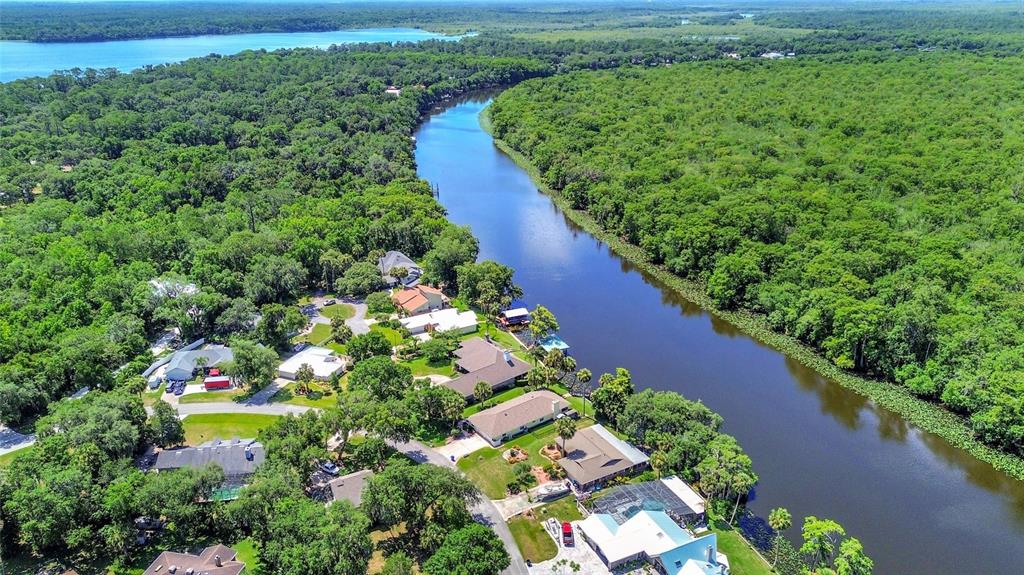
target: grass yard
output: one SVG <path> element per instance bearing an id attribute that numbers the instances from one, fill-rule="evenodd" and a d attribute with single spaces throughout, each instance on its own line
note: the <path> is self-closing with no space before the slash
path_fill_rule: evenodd
<path id="1" fill-rule="evenodd" d="M 306 334 L 299 336 L 295 341 L 302 341 L 319 346 L 327 342 L 331 339 L 331 329 L 329 324 L 315 323 L 311 331 Z"/>
<path id="2" fill-rule="evenodd" d="M 248 575 L 260 575 L 262 572 L 262 567 L 259 563 L 255 542 L 251 538 L 247 538 L 230 545 L 237 553 L 237 560 L 245 563 L 245 573 Z"/>
<path id="3" fill-rule="evenodd" d="M 730 565 L 730 573 L 737 575 L 769 575 L 773 572 L 769 565 L 750 547 L 740 534 L 723 521 L 715 521 L 711 528 L 717 534 L 718 550 L 728 557 Z"/>
<path id="4" fill-rule="evenodd" d="M 298 383 L 290 383 L 275 394 L 270 400 L 273 403 L 283 403 L 306 406 L 322 409 L 328 409 L 336 407 L 337 403 L 337 396 L 333 390 L 327 385 L 322 386 L 315 383 L 310 386 L 311 390 L 321 393 L 321 397 L 313 399 L 305 395 L 300 395 L 295 393 Z"/>
<path id="5" fill-rule="evenodd" d="M 245 396 L 245 392 L 240 389 L 227 389 L 225 390 L 213 391 L 193 393 L 180 396 L 178 400 L 179 404 L 185 404 L 238 401 Z"/>
<path id="6" fill-rule="evenodd" d="M 183 421 L 187 445 L 197 445 L 216 438 L 225 439 L 230 439 L 234 437 L 245 438 L 255 438 L 260 430 L 272 424 L 279 417 L 274 415 L 251 414 L 245 413 L 241 414 L 200 414 L 187 416 Z"/>
<path id="7" fill-rule="evenodd" d="M 575 521 L 584 518 L 577 507 L 575 497 L 567 496 L 558 500 L 532 510 L 532 517 L 518 516 L 510 519 L 509 526 L 520 550 L 524 556 L 534 562 L 549 560 L 557 554 L 557 545 L 543 528 L 543 522 L 549 518 L 554 518 L 560 521 Z"/>
<path id="8" fill-rule="evenodd" d="M 378 324 L 372 324 L 370 330 L 382 333 L 392 346 L 396 346 L 400 345 L 405 341 L 401 334 L 398 330 Z"/>
<path id="9" fill-rule="evenodd" d="M 513 399 L 526 393 L 526 387 L 514 387 L 512 388 L 501 392 L 493 396 L 490 401 L 494 400 L 500 403 Z M 462 415 L 463 418 L 467 418 L 481 411 L 481 403 L 476 403 L 465 408 Z"/>
<path id="10" fill-rule="evenodd" d="M 331 319 L 335 318 L 348 319 L 354 316 L 355 312 L 355 308 L 349 304 L 337 303 L 320 308 L 321 315 Z"/>
<path id="11" fill-rule="evenodd" d="M 0 467 L 3 467 L 12 463 L 16 458 L 29 452 L 33 448 L 29 446 L 0 455 Z"/>
<path id="12" fill-rule="evenodd" d="M 486 447 L 460 459 L 457 465 L 481 490 L 489 499 L 505 498 L 507 484 L 513 479 L 512 466 L 503 459 L 501 454 L 507 449 L 517 445 L 528 453 L 528 462 L 535 466 L 542 466 L 552 462 L 539 454 L 543 446 L 556 440 L 555 428 L 553 424 L 548 424 L 515 438 L 498 448 Z M 580 420 L 578 424 L 580 428 L 593 424 L 588 420 Z"/>
<path id="13" fill-rule="evenodd" d="M 414 377 L 424 377 L 430 375 L 441 375 L 451 377 L 455 377 L 456 373 L 451 360 L 437 364 L 432 363 L 425 357 L 420 357 L 414 360 L 401 363 L 410 368 Z"/>
<path id="14" fill-rule="evenodd" d="M 538 521 L 520 516 L 509 519 L 508 525 L 518 547 L 524 558 L 535 563 L 552 559 L 557 555 L 558 547 L 554 540 L 548 535 Z"/>

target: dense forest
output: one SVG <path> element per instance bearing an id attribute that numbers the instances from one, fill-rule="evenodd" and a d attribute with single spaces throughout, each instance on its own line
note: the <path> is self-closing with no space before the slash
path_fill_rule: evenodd
<path id="1" fill-rule="evenodd" d="M 720 307 L 748 309 L 763 315 L 772 327 L 815 347 L 840 367 L 892 381 L 967 416 L 980 439 L 1011 452 L 1024 453 L 1024 200 L 1024 60 L 948 54 L 883 55 L 865 53 L 829 63 L 807 60 L 723 62 L 571 74 L 524 83 L 500 95 L 489 112 L 496 135 L 536 165 L 546 184 L 575 208 L 590 214 L 604 229 L 642 248 L 647 257 L 678 275 L 698 282 Z"/>
<path id="2" fill-rule="evenodd" d="M 107 389 L 115 385 L 118 366 L 149 355 L 147 339 L 164 326 L 180 327 L 183 337 L 214 333 L 227 335 L 251 325 L 258 312 L 273 318 L 277 306 L 354 262 L 375 262 L 379 250 L 398 249 L 421 258 L 449 225 L 426 184 L 416 179 L 410 137 L 422 111 L 443 98 L 472 89 L 507 84 L 550 71 L 546 64 L 528 59 L 366 49 L 333 51 L 301 50 L 205 58 L 131 74 L 90 71 L 0 85 L 0 190 L 5 206 L 0 224 L 0 421 L 13 425 L 44 411 L 50 402 L 84 386 Z M 406 88 L 399 98 L 383 94 L 389 83 Z"/>

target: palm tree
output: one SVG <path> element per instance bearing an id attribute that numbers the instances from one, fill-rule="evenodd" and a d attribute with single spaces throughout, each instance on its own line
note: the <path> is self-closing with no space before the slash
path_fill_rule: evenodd
<path id="1" fill-rule="evenodd" d="M 778 561 L 779 545 L 783 536 L 782 532 L 792 526 L 792 515 L 787 509 L 779 507 L 772 510 L 769 515 L 768 520 L 769 525 L 776 533 L 774 549 L 774 558 L 772 564 L 773 569 Z"/>
<path id="2" fill-rule="evenodd" d="M 563 417 L 556 420 L 555 426 L 557 434 L 562 440 L 562 444 L 561 448 L 563 455 L 565 452 L 565 442 L 576 434 L 577 428 L 576 421 L 569 417 Z"/>
<path id="3" fill-rule="evenodd" d="M 586 418 L 586 404 L 589 393 L 589 384 L 592 379 L 592 372 L 586 368 L 581 368 L 576 374 L 576 379 L 580 387 L 578 392 L 583 397 L 583 412 L 582 416 Z"/>
<path id="4" fill-rule="evenodd" d="M 740 500 L 756 483 L 756 477 L 744 472 L 739 472 L 732 476 L 729 482 L 729 488 L 735 491 L 737 496 L 733 511 L 729 523 L 733 525 Z"/>
<path id="5" fill-rule="evenodd" d="M 478 403 L 482 403 L 488 400 L 493 394 L 493 388 L 487 381 L 480 381 L 475 384 L 473 394 L 474 397 Z"/>
<path id="6" fill-rule="evenodd" d="M 312 367 L 308 364 L 303 363 L 296 372 L 297 392 L 301 395 L 305 395 L 309 393 L 310 387 L 315 376 L 315 373 Z"/>
<path id="7" fill-rule="evenodd" d="M 658 478 L 662 478 L 662 472 L 668 464 L 668 459 L 666 454 L 662 451 L 656 450 L 651 455 L 649 459 L 649 463 L 651 467 L 655 472 Z"/>

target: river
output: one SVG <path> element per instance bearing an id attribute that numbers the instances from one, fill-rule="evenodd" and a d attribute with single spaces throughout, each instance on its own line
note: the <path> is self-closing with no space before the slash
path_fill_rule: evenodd
<path id="1" fill-rule="evenodd" d="M 454 223 L 470 225 L 480 241 L 481 256 L 514 267 L 528 305 L 543 304 L 554 312 L 580 366 L 599 374 L 622 365 L 630 370 L 638 387 L 677 391 L 692 399 L 700 399 L 725 418 L 724 430 L 737 438 L 752 458 L 760 479 L 750 507 L 764 518 L 772 507 L 785 506 L 792 512 L 796 526 L 789 535 L 794 539 L 805 515 L 834 518 L 863 542 L 879 574 L 944 575 L 1024 573 L 1024 485 L 831 381 L 692 304 L 613 253 L 606 245 L 571 223 L 514 162 L 498 150 L 477 120 L 488 99 L 479 96 L 435 113 L 418 129 L 416 157 L 419 175 L 439 187 L 439 198 Z"/>
<path id="2" fill-rule="evenodd" d="M 334 44 L 381 42 L 412 42 L 436 38 L 457 39 L 453 36 L 445 36 L 418 29 L 404 28 L 382 28 L 378 29 L 358 29 L 321 32 L 262 33 L 159 38 L 97 42 L 40 43 L 16 41 L 0 41 L 0 83 L 22 78 L 48 75 L 55 70 L 116 68 L 122 71 L 130 71 L 144 66 L 176 62 L 211 54 L 231 55 L 246 50 L 316 47 L 324 48 Z"/>

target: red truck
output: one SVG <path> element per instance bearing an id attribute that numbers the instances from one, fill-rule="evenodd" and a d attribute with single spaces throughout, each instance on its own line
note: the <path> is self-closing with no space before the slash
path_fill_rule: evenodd
<path id="1" fill-rule="evenodd" d="M 561 529 L 562 527 L 562 542 L 564 547 L 570 547 L 574 545 L 574 541 L 573 528 L 569 522 L 562 522 Z"/>

